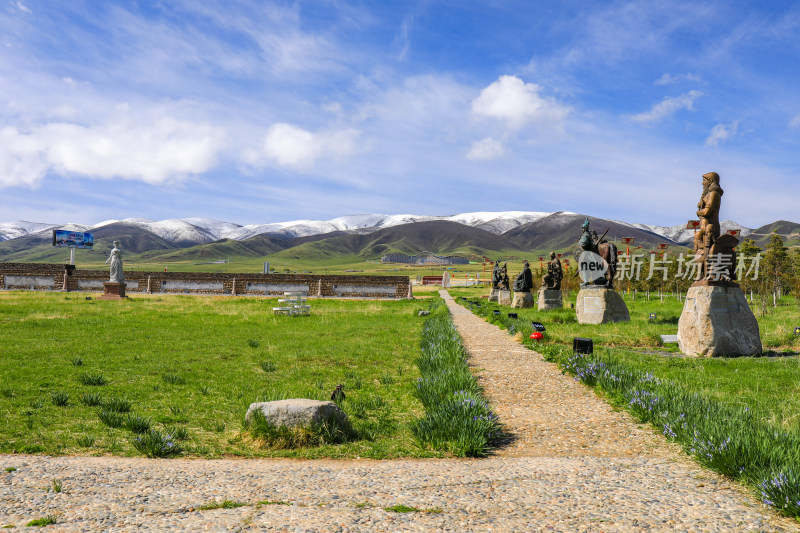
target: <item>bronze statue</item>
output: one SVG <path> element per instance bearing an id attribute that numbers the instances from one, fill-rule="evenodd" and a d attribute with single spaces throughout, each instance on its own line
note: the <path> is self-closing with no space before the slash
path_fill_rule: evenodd
<path id="1" fill-rule="evenodd" d="M 514 292 L 529 292 L 533 285 L 532 278 L 532 274 L 530 269 L 529 262 L 525 259 L 522 272 L 518 275 L 514 282 L 513 287 Z"/>
<path id="2" fill-rule="evenodd" d="M 563 277 L 563 270 L 560 261 L 554 252 L 550 252 L 550 260 L 548 263 L 548 267 L 547 274 L 542 279 L 544 288 L 548 290 L 560 290 Z"/>
<path id="3" fill-rule="evenodd" d="M 510 286 L 510 281 L 508 276 L 507 267 L 507 263 L 504 263 L 502 267 L 500 268 L 499 273 L 499 278 L 498 289 L 501 290 L 508 291 Z"/>
<path id="4" fill-rule="evenodd" d="M 720 176 L 715 172 L 710 172 L 703 175 L 703 189 L 696 213 L 700 221 L 700 228 L 694 239 L 695 262 L 699 264 L 697 280 L 726 280 L 731 281 L 735 279 L 736 254 L 734 247 L 740 242 L 734 236 L 727 234 L 721 236 L 721 228 L 719 220 L 719 214 L 721 203 L 721 198 L 724 192 L 720 186 Z"/>
<path id="5" fill-rule="evenodd" d="M 492 273 L 492 289 L 499 289 L 499 285 L 501 281 L 501 269 L 499 259 L 494 262 Z"/>
<path id="6" fill-rule="evenodd" d="M 582 234 L 578 242 L 579 246 L 585 251 L 590 251 L 600 256 L 608 266 L 608 268 L 603 278 L 598 279 L 592 283 L 587 283 L 583 285 L 599 285 L 613 290 L 613 283 L 617 268 L 617 246 L 613 243 L 607 242 L 603 239 L 608 231 L 598 238 L 596 232 L 589 229 L 590 224 L 587 217 L 582 226 Z"/>

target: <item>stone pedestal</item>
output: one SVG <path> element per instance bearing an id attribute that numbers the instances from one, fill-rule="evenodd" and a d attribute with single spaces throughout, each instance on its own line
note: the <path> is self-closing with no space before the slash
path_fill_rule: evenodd
<path id="1" fill-rule="evenodd" d="M 726 282 L 699 282 L 689 288 L 678 326 L 678 341 L 680 350 L 685 354 L 693 356 L 756 355 L 762 353 L 762 345 L 757 321 L 746 300 L 744 293 L 735 283 Z"/>
<path id="2" fill-rule="evenodd" d="M 120 283 L 104 282 L 104 294 L 97 299 L 101 300 L 120 300 L 126 298 L 125 291 L 126 283 Z"/>
<path id="3" fill-rule="evenodd" d="M 498 293 L 498 301 L 497 299 L 499 305 L 503 305 L 510 306 L 512 302 L 511 295 L 511 291 L 505 290 L 499 290 Z"/>
<path id="4" fill-rule="evenodd" d="M 498 300 L 499 289 L 493 288 L 492 288 L 489 295 L 488 300 L 490 302 L 497 302 Z"/>
<path id="5" fill-rule="evenodd" d="M 511 304 L 511 308 L 530 308 L 534 306 L 534 301 L 532 295 L 530 291 L 518 292 L 515 291 L 513 300 Z"/>
<path id="6" fill-rule="evenodd" d="M 543 287 L 540 290 L 538 294 L 538 310 L 542 311 L 543 310 L 562 309 L 563 305 L 562 294 L 560 290 L 547 289 Z"/>
<path id="7" fill-rule="evenodd" d="M 629 311 L 621 296 L 614 289 L 586 287 L 579 290 L 575 307 L 577 315 L 578 322 L 582 324 L 599 324 L 613 322 L 630 321 Z"/>

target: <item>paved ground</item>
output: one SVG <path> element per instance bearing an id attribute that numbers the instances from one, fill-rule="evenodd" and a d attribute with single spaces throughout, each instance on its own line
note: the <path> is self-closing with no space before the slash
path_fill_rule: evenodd
<path id="1" fill-rule="evenodd" d="M 511 337 L 447 300 L 477 373 L 499 416 L 516 438 L 512 444 L 488 459 L 446 460 L 341 461 L 285 460 L 164 460 L 0 455 L 0 525 L 15 524 L 18 528 L 34 518 L 57 512 L 60 522 L 48 528 L 61 531 L 228 531 L 241 529 L 291 531 L 799 531 L 798 523 L 778 516 L 760 504 L 741 487 L 698 467 L 664 439 L 603 403 L 592 392 L 518 344 Z M 237 509 L 199 510 L 199 506 L 226 499 L 249 503 Z M 394 513 L 383 508 L 401 504 L 430 512 Z M 62 493 L 46 490 L 53 478 L 63 479 Z M 12 466 L 18 470 L 8 473 L 3 470 Z"/>

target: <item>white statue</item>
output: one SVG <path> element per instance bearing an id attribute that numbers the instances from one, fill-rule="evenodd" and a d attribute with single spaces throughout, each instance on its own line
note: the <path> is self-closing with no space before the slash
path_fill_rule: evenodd
<path id="1" fill-rule="evenodd" d="M 119 249 L 119 241 L 113 241 L 114 248 L 111 250 L 110 255 L 106 261 L 107 265 L 110 261 L 110 277 L 109 281 L 112 283 L 124 283 L 124 276 L 121 256 L 121 252 Z"/>

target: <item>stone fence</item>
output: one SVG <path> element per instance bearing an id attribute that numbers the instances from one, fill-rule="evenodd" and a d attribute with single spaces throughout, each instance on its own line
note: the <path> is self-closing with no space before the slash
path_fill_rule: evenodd
<path id="1" fill-rule="evenodd" d="M 358 298 L 411 298 L 410 280 L 408 276 L 391 276 L 288 274 L 206 273 L 125 271 L 126 293 L 152 293 L 280 296 L 285 292 L 301 292 L 311 297 Z M 103 292 L 103 283 L 110 279 L 107 270 L 79 270 L 67 265 L 39 263 L 0 263 L 0 290 L 35 290 Z"/>

